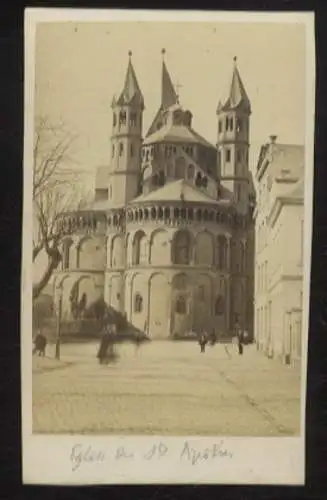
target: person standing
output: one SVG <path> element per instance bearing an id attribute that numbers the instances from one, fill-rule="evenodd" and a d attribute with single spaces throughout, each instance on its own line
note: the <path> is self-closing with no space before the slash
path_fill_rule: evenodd
<path id="1" fill-rule="evenodd" d="M 238 351 L 239 355 L 243 355 L 244 337 L 243 329 L 239 328 L 237 334 L 238 347 Z"/>
<path id="2" fill-rule="evenodd" d="M 205 332 L 201 334 L 199 341 L 200 347 L 201 349 L 201 353 L 203 353 L 205 352 L 205 348 L 208 340 L 207 338 L 207 334 Z"/>
<path id="3" fill-rule="evenodd" d="M 101 336 L 99 348 L 97 355 L 100 364 L 104 364 L 104 363 L 107 358 L 107 353 L 110 343 L 110 337 L 111 337 L 109 328 L 109 324 L 105 321 L 103 328 L 103 330 Z"/>

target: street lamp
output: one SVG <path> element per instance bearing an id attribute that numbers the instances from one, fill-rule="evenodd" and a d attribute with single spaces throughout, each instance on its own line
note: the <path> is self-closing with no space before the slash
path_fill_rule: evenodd
<path id="1" fill-rule="evenodd" d="M 62 307 L 62 285 L 59 285 L 57 289 L 58 294 L 58 298 L 57 319 L 56 337 L 55 354 L 55 358 L 60 361 L 60 354 L 61 334 L 61 327 Z"/>

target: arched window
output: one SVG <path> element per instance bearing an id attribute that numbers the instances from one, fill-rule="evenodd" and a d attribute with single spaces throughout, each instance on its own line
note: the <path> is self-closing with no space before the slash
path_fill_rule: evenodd
<path id="1" fill-rule="evenodd" d="M 145 264 L 147 260 L 147 251 L 146 236 L 144 232 L 143 231 L 139 231 L 135 234 L 133 244 L 133 260 L 132 258 L 133 265 L 136 265 Z"/>
<path id="2" fill-rule="evenodd" d="M 119 146 L 119 156 L 122 156 L 123 154 L 123 148 L 124 150 L 123 145 L 123 143 L 120 143 Z"/>
<path id="3" fill-rule="evenodd" d="M 194 212 L 192 208 L 189 208 L 188 211 L 188 219 L 192 221 L 194 217 Z"/>
<path id="4" fill-rule="evenodd" d="M 173 241 L 172 263 L 177 264 L 187 265 L 190 263 L 191 243 L 191 239 L 189 233 L 186 231 L 178 231 Z"/>
<path id="5" fill-rule="evenodd" d="M 159 207 L 158 210 L 158 218 L 161 219 L 163 218 L 163 211 L 162 207 Z"/>
<path id="6" fill-rule="evenodd" d="M 137 120 L 137 116 L 135 112 L 132 112 L 130 115 L 130 126 L 136 126 Z"/>
<path id="7" fill-rule="evenodd" d="M 114 157 L 115 153 L 115 146 L 113 143 L 112 148 L 112 157 Z"/>
<path id="8" fill-rule="evenodd" d="M 225 308 L 224 298 L 222 295 L 218 295 L 215 301 L 215 314 L 216 316 L 221 315 L 224 313 L 224 306 Z"/>
<path id="9" fill-rule="evenodd" d="M 130 144 L 130 156 L 133 157 L 134 155 L 134 149 L 133 144 Z"/>
<path id="10" fill-rule="evenodd" d="M 63 255 L 62 266 L 63 270 L 69 269 L 70 265 L 70 251 L 73 241 L 70 239 L 66 240 L 64 240 L 63 245 Z"/>
<path id="11" fill-rule="evenodd" d="M 198 172 L 196 176 L 195 183 L 197 187 L 201 187 L 202 185 L 202 177 L 200 172 Z"/>
<path id="12" fill-rule="evenodd" d="M 179 296 L 176 301 L 176 305 L 175 309 L 176 313 L 181 314 L 186 314 L 186 301 L 184 297 L 183 296 Z"/>
<path id="13" fill-rule="evenodd" d="M 113 125 L 115 128 L 117 121 L 117 117 L 115 112 L 113 115 Z"/>
<path id="14" fill-rule="evenodd" d="M 153 206 L 151 209 L 151 219 L 154 220 L 156 219 L 156 210 Z"/>
<path id="15" fill-rule="evenodd" d="M 163 170 L 160 170 L 158 174 L 158 184 L 159 186 L 163 186 L 165 183 L 165 175 Z"/>
<path id="16" fill-rule="evenodd" d="M 125 111 L 121 111 L 119 114 L 119 125 L 125 125 L 126 123 L 126 113 Z"/>
<path id="17" fill-rule="evenodd" d="M 174 218 L 177 219 L 180 217 L 180 209 L 176 207 L 175 209 L 174 207 Z"/>
<path id="18" fill-rule="evenodd" d="M 171 208 L 167 207 L 164 209 L 164 217 L 165 219 L 169 219 L 170 217 L 170 209 Z"/>
<path id="19" fill-rule="evenodd" d="M 222 121 L 220 120 L 219 119 L 218 128 L 219 133 L 222 133 Z"/>
<path id="20" fill-rule="evenodd" d="M 134 297 L 134 312 L 138 313 L 142 312 L 143 308 L 143 300 L 142 296 L 138 293 L 136 293 Z"/>
<path id="21" fill-rule="evenodd" d="M 227 244 L 226 239 L 224 236 L 220 235 L 217 239 L 217 264 L 218 268 L 222 270 L 226 268 L 227 252 Z"/>

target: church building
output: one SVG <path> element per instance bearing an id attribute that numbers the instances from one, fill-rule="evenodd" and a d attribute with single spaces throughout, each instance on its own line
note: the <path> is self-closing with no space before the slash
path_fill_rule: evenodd
<path id="1" fill-rule="evenodd" d="M 161 82 L 161 101 L 149 129 L 144 132 L 143 121 L 145 102 L 134 68 L 130 51 L 125 81 L 121 93 L 112 102 L 111 140 L 107 165 L 97 169 L 93 204 L 78 212 L 66 214 L 63 223 L 69 233 L 62 243 L 63 260 L 54 277 L 55 301 L 61 293 L 63 317 L 69 319 L 72 315 L 72 304 L 82 300 L 84 308 L 102 298 L 109 305 L 126 316 L 129 322 L 146 333 L 151 338 L 178 338 L 203 331 L 212 332 L 225 336 L 232 335 L 237 324 L 253 335 L 253 318 L 254 230 L 253 225 L 254 189 L 249 164 L 249 136 L 251 105 L 241 78 L 235 58 L 228 98 L 217 106 L 217 144 L 213 145 L 193 129 L 193 114 L 181 105 L 167 68 L 163 51 Z"/>

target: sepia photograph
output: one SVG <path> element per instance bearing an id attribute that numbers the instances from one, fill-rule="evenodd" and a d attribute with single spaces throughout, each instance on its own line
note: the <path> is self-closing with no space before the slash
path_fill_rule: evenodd
<path id="1" fill-rule="evenodd" d="M 144 16 L 130 11 L 127 20 L 121 15 L 71 17 L 60 8 L 60 15 L 33 22 L 33 43 L 26 38 L 25 146 L 24 171 L 24 246 L 22 292 L 23 327 L 22 336 L 23 419 L 28 419 L 31 437 L 72 440 L 70 460 L 77 463 L 102 461 L 91 445 L 79 445 L 79 438 L 142 437 L 184 438 L 179 459 L 191 453 L 185 438 L 227 438 L 211 452 L 215 456 L 228 457 L 228 438 L 300 438 L 303 448 L 310 274 L 312 189 L 313 182 L 314 48 L 308 51 L 308 37 L 313 44 L 313 23 L 306 23 L 307 17 L 282 16 L 279 23 L 269 12 L 259 17 L 231 12 L 227 17 L 183 18 L 183 14 Z M 161 448 L 163 457 L 169 449 L 163 440 Z M 119 451 L 125 457 L 130 456 L 125 448 Z"/>

